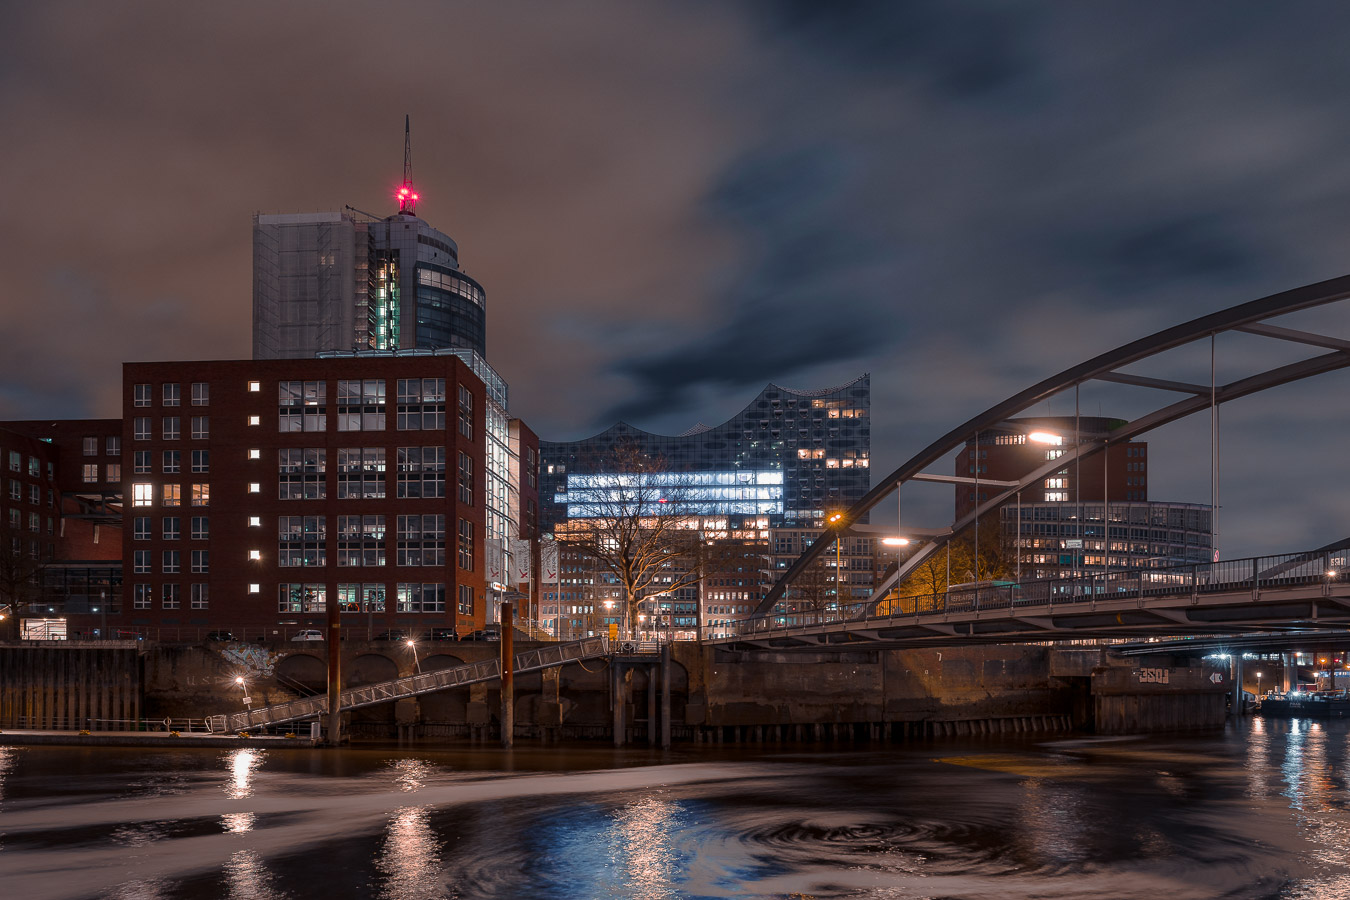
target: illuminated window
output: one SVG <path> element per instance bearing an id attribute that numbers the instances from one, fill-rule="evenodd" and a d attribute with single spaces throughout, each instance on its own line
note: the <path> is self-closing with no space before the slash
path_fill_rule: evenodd
<path id="1" fill-rule="evenodd" d="M 248 593 L 252 594 L 256 594 L 260 593 L 260 584 L 254 583 L 250 583 L 248 589 Z"/>
<path id="2" fill-rule="evenodd" d="M 260 416 L 256 415 L 249 415 L 247 424 L 250 426 L 260 426 Z"/>
<path id="3" fill-rule="evenodd" d="M 250 561 L 260 561 L 262 557 L 261 556 L 261 550 L 250 550 L 248 557 Z"/>
<path id="4" fill-rule="evenodd" d="M 259 460 L 261 457 L 261 449 L 253 448 L 248 450 L 248 459 L 253 460 Z"/>
<path id="5" fill-rule="evenodd" d="M 208 506 L 210 497 L 210 486 L 206 483 L 194 483 L 191 487 L 191 504 L 194 506 Z"/>
<path id="6" fill-rule="evenodd" d="M 1063 491 L 1045 491 L 1045 502 L 1066 502 L 1068 498 L 1067 492 Z"/>
<path id="7" fill-rule="evenodd" d="M 248 527 L 261 527 L 261 518 L 258 516 L 249 516 L 248 519 Z"/>
<path id="8" fill-rule="evenodd" d="M 250 482 L 248 485 L 248 493 L 260 493 L 261 489 L 260 483 L 254 482 Z"/>
<path id="9" fill-rule="evenodd" d="M 260 392 L 261 389 L 261 385 L 259 381 L 247 381 L 247 390 L 250 392 Z"/>
<path id="10" fill-rule="evenodd" d="M 82 479 L 83 483 L 96 483 L 98 480 L 98 474 L 99 468 L 97 464 L 86 464 L 82 466 Z"/>
<path id="11" fill-rule="evenodd" d="M 162 505 L 166 507 L 176 507 L 181 505 L 181 486 L 177 484 L 165 484 L 162 489 Z"/>
<path id="12" fill-rule="evenodd" d="M 146 483 L 136 483 L 132 485 L 133 489 L 133 506 L 140 507 L 152 506 L 153 502 L 153 485 Z"/>

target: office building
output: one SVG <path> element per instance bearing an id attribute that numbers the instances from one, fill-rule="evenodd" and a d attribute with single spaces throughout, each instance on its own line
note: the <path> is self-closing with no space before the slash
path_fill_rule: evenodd
<path id="1" fill-rule="evenodd" d="M 1108 569 L 1181 565 L 1210 560 L 1212 552 L 1211 518 L 1209 506 L 1149 500 L 1149 455 L 1147 441 L 1127 441 L 1053 471 L 1036 484 L 1029 485 L 999 510 L 1003 539 L 1015 548 L 1012 566 L 1024 579 L 1059 578 Z M 958 453 L 953 463 L 956 476 L 1009 482 L 1063 456 L 1078 434 L 1086 441 L 1125 425 L 1124 419 L 1062 416 L 1011 419 L 1006 427 L 981 433 Z M 966 515 L 997 491 L 966 482 L 956 488 L 956 517 Z"/>

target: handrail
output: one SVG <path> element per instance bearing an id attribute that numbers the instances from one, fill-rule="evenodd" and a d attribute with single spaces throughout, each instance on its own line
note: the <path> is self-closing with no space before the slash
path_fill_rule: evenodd
<path id="1" fill-rule="evenodd" d="M 977 615 L 984 611 L 1000 609 L 1030 613 L 1110 600 L 1141 600 L 1251 589 L 1254 601 L 1263 589 L 1335 582 L 1350 562 L 1350 556 L 1344 548 L 1320 548 L 1308 551 L 1147 569 L 1128 569 L 1085 574 L 1070 578 L 998 583 L 938 592 L 928 592 L 808 610 L 782 609 L 784 600 L 770 613 L 724 623 L 716 628 L 722 634 L 710 639 L 725 642 L 772 632 L 847 623 L 890 622 L 927 616 Z"/>
<path id="2" fill-rule="evenodd" d="M 500 660 L 496 658 L 347 689 L 339 693 L 339 708 L 343 711 L 431 692 L 495 679 L 501 676 Z M 601 635 L 568 643 L 551 643 L 524 651 L 513 658 L 513 673 L 526 673 L 609 654 L 608 639 Z M 316 717 L 328 713 L 328 694 L 321 694 L 228 715 L 229 730 L 242 731 L 283 722 Z"/>

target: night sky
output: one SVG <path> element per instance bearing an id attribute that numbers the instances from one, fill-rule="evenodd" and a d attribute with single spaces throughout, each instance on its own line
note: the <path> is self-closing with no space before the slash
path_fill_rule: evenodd
<path id="1" fill-rule="evenodd" d="M 550 440 L 586 436 L 620 417 L 652 431 L 675 432 L 732 416 L 767 382 L 809 390 L 873 373 L 873 477 L 879 477 L 952 426 L 1043 377 L 1124 342 L 1206 312 L 1350 271 L 1350 7 L 1337 3 L 1200 2 L 1095 4 L 836 2 L 325 3 L 4 3 L 0 41 L 0 244 L 3 262 L 0 418 L 116 416 L 121 360 L 246 358 L 250 350 L 251 214 L 356 208 L 387 215 L 401 174 L 403 115 L 411 114 L 420 215 L 458 240 L 463 265 L 488 291 L 488 359 L 512 385 L 512 411 Z M 1226 556 L 1315 546 L 1350 534 L 1345 468 L 1350 377 L 1337 374 L 1236 404 L 1223 412 L 1223 549 Z M 1209 502 L 1208 418 L 1153 434 L 1152 498 Z M 1136 415 L 1145 394 L 1087 389 L 1082 412 Z M 1220 341 L 1220 381 L 1250 372 L 1265 345 Z M 950 510 L 950 489 L 918 490 L 905 508 L 927 526 Z M 1168 374 L 1208 381 L 1208 353 L 1179 357 Z M 1343 312 L 1287 322 L 1350 337 Z M 1034 412 L 1071 414 L 1072 398 Z"/>

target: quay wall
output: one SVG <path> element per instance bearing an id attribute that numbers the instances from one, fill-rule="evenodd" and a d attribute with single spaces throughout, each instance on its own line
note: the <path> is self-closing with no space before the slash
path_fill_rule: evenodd
<path id="1" fill-rule="evenodd" d="M 737 651 L 689 642 L 673 644 L 668 668 L 657 657 L 596 660 L 514 677 L 515 736 L 545 741 L 583 739 L 659 742 L 663 720 L 673 741 L 876 740 L 965 734 L 1076 730 L 1121 733 L 1216 727 L 1224 721 L 1223 687 L 1207 684 L 1208 668 L 1178 660 L 1157 661 L 1176 671 L 1170 685 L 1138 680 L 1139 662 L 1111 658 L 1101 650 L 1020 645 L 988 645 L 919 650 L 774 652 Z M 325 690 L 326 667 L 324 643 L 145 643 L 131 650 L 0 645 L 0 727 L 18 725 L 22 715 L 36 727 L 64 727 L 95 711 L 107 718 L 197 718 L 242 710 L 245 696 L 254 708 Z M 494 740 L 499 736 L 500 690 L 488 682 L 346 713 L 344 732 L 354 739 Z M 354 641 L 342 643 L 343 686 L 355 686 L 495 658 L 500 649 L 496 643 L 444 642 L 419 644 L 416 653 L 399 643 Z"/>

